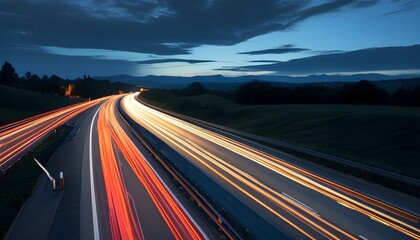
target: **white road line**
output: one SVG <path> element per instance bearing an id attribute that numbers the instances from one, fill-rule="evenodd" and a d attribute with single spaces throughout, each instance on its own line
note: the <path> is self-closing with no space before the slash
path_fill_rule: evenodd
<path id="1" fill-rule="evenodd" d="M 359 235 L 359 239 L 360 238 L 363 240 L 369 240 L 367 238 L 361 235 Z"/>
<path id="2" fill-rule="evenodd" d="M 97 115 L 102 106 L 102 104 L 95 113 L 91 123 L 90 130 L 89 152 L 89 157 L 90 177 L 91 196 L 92 204 L 92 217 L 93 222 L 94 238 L 95 240 L 99 240 L 100 238 L 99 232 L 98 219 L 96 201 L 95 188 L 93 172 L 92 142 L 92 135 L 94 122 Z"/>
<path id="3" fill-rule="evenodd" d="M 319 216 L 317 212 L 315 211 L 310 207 L 294 198 L 287 194 L 283 192 L 282 193 L 282 194 L 293 201 L 294 201 L 303 207 L 310 211 L 318 216 Z"/>

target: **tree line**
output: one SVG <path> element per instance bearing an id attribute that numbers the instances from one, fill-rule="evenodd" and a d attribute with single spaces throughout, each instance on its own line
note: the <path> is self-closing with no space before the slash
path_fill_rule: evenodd
<path id="1" fill-rule="evenodd" d="M 201 83 L 196 82 L 189 85 L 183 89 L 167 89 L 153 90 L 147 93 L 147 97 L 162 102 L 170 101 L 179 96 L 190 96 L 206 94 L 211 94 L 235 101 L 241 104 L 261 105 L 268 104 L 340 104 L 363 105 L 383 105 L 406 106 L 420 106 L 420 85 L 412 89 L 407 89 L 402 87 L 393 93 L 389 93 L 385 90 L 368 81 L 364 80 L 357 82 L 344 84 L 340 86 L 308 85 L 302 85 L 294 87 L 275 86 L 269 82 L 255 80 L 239 86 L 236 90 L 229 91 L 211 90 L 206 89 Z"/>
<path id="2" fill-rule="evenodd" d="M 368 81 L 362 80 L 357 82 L 345 84 L 341 86 L 329 87 L 321 85 L 306 85 L 298 86 L 293 88 L 289 87 L 274 86 L 270 83 L 266 82 L 254 81 L 245 84 L 239 87 L 233 94 L 233 99 L 242 104 L 341 104 L 364 105 L 384 105 L 407 106 L 420 106 L 420 85 L 411 90 L 401 87 L 392 94 Z"/>
<path id="3" fill-rule="evenodd" d="M 82 78 L 78 78 L 74 80 L 64 79 L 58 76 L 54 75 L 49 76 L 45 75 L 41 77 L 30 72 L 25 73 L 24 76 L 19 76 L 10 62 L 5 62 L 2 67 L 0 73 L 0 85 L 4 85 L 12 87 L 48 93 L 52 93 L 60 95 L 64 95 L 69 84 L 73 84 L 72 94 L 85 98 L 92 98 L 92 99 L 114 94 L 118 94 L 120 91 L 127 92 L 133 91 L 137 89 L 134 85 L 127 84 L 119 82 L 111 82 L 108 80 L 98 80 L 86 75 Z"/>

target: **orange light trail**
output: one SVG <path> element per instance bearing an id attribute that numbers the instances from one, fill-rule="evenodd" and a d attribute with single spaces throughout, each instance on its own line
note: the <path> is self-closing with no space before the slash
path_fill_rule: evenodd
<path id="1" fill-rule="evenodd" d="M 105 100 L 105 98 L 83 102 L 41 114 L 9 124 L 0 127 L 0 169 L 11 164 L 17 156 L 22 155 L 55 129 L 64 124 L 76 116 L 100 102 Z"/>
<path id="2" fill-rule="evenodd" d="M 419 217 L 389 204 L 338 184 L 251 147 L 221 135 L 181 120 L 145 106 L 137 101 L 134 93 L 122 99 L 122 106 L 124 110 L 131 118 L 170 145 L 176 148 L 190 159 L 196 161 L 196 166 L 203 166 L 259 204 L 275 215 L 295 228 L 308 238 L 313 238 L 308 232 L 279 214 L 272 206 L 279 207 L 293 216 L 298 220 L 328 239 L 338 239 L 342 236 L 351 239 L 358 239 L 337 226 L 336 226 L 289 199 L 252 176 L 252 172 L 248 173 L 231 164 L 227 161 L 216 156 L 191 140 L 180 135 L 178 131 L 185 131 L 190 137 L 198 136 L 250 160 L 259 165 L 323 195 L 345 206 L 361 213 L 404 234 L 416 239 L 420 239 L 420 232 L 418 228 L 391 215 L 394 215 L 418 224 Z M 257 193 L 253 195 L 247 188 Z M 327 225 L 328 230 L 319 224 Z M 373 208 L 365 203 L 372 204 Z"/>
<path id="3" fill-rule="evenodd" d="M 104 104 L 101 110 L 98 120 L 99 143 L 102 163 L 110 213 L 112 232 L 116 234 L 124 232 L 124 239 L 139 239 L 139 228 L 136 224 L 131 210 L 128 203 L 128 199 L 120 171 L 118 169 L 115 157 L 115 146 L 119 149 L 136 175 L 140 182 L 145 188 L 149 194 L 161 215 L 176 239 L 205 239 L 204 235 L 174 197 L 169 191 L 155 172 L 147 162 L 122 128 L 116 118 L 116 105 L 120 95 L 111 99 Z"/>
<path id="4" fill-rule="evenodd" d="M 124 185 L 115 155 L 114 146 L 114 142 L 111 136 L 112 128 L 109 126 L 107 117 L 111 114 L 110 109 L 111 101 L 107 101 L 102 107 L 99 114 L 97 126 L 98 126 L 98 135 L 102 168 L 108 202 L 112 239 L 143 239 L 139 226 L 136 223 L 135 218 L 131 210 L 127 192 Z"/>

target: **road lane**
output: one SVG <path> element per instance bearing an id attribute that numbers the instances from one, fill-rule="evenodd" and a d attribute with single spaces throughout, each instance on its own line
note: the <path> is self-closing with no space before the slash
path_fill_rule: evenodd
<path id="1" fill-rule="evenodd" d="M 116 103 L 119 97 L 115 97 L 106 102 L 99 113 L 97 126 L 98 132 L 100 164 L 102 165 L 102 172 L 107 203 L 106 207 L 109 217 L 109 227 L 112 238 L 135 239 L 142 239 L 147 233 L 155 238 L 198 239 L 203 239 L 207 237 L 186 212 L 184 208 L 180 206 L 179 202 L 148 163 L 124 130 L 117 119 L 117 107 Z M 143 221 L 146 226 L 152 224 L 155 228 L 144 227 Z M 161 228 L 161 231 L 149 231 L 156 228 L 157 227 Z M 139 191 L 147 194 L 138 195 Z M 167 233 L 171 233 L 172 237 L 168 237 Z M 146 217 L 144 212 L 149 212 Z M 165 231 L 166 227 L 170 231 Z M 146 206 L 147 211 L 144 211 Z"/>
<path id="2" fill-rule="evenodd" d="M 42 174 L 35 187 L 31 195 L 25 203 L 9 232 L 8 239 L 79 239 L 79 222 L 82 217 L 81 215 L 79 219 L 80 193 L 80 187 L 81 183 L 80 170 L 82 163 L 82 157 L 84 149 L 84 139 L 93 114 L 98 106 L 94 106 L 78 116 L 72 124 L 81 130 L 73 139 L 66 140 L 61 147 L 57 150 L 49 161 L 46 167 L 53 177 L 57 179 L 61 170 L 65 173 L 66 187 L 65 191 L 57 191 L 53 192 L 51 189 L 51 182 Z"/>
<path id="3" fill-rule="evenodd" d="M 42 176 L 35 189 L 12 228 L 9 235 L 9 239 L 154 239 L 207 239 L 207 233 L 214 234 L 207 226 L 204 231 L 187 211 L 190 207 L 183 207 L 180 202 L 188 204 L 188 200 L 178 200 L 176 196 L 186 197 L 184 195 L 173 191 L 179 191 L 173 182 L 164 183 L 162 179 L 171 181 L 168 177 L 162 178 L 154 168 L 148 162 L 152 159 L 143 155 L 139 150 L 139 144 L 126 126 L 119 114 L 116 103 L 121 96 L 117 96 L 107 99 L 103 99 L 104 104 L 89 109 L 77 108 L 75 112 L 83 112 L 74 125 L 80 130 L 72 139 L 68 139 L 58 150 L 47 166 L 48 170 L 55 176 L 62 170 L 65 174 L 66 188 L 62 191 L 52 192 L 50 183 Z M 2 127 L 0 133 L 5 139 L 13 137 L 13 129 L 21 128 L 20 134 L 25 134 L 36 129 L 48 130 L 53 121 L 59 122 L 72 114 L 60 114 L 56 111 L 13 124 Z M 7 143 L 7 147 L 11 147 L 18 148 L 11 143 Z M 47 117 L 52 120 L 39 120 L 43 117 Z"/>
<path id="4" fill-rule="evenodd" d="M 219 134 L 198 127 L 149 108 L 137 102 L 133 94 L 123 99 L 122 106 L 130 117 L 180 153 L 230 191 L 235 193 L 243 201 L 261 213 L 275 225 L 284 227 L 284 223 L 297 230 L 300 236 L 335 239 L 343 238 L 358 239 L 359 235 L 372 239 L 379 239 L 384 236 L 399 239 L 410 237 L 417 238 L 419 234 L 418 225 L 418 214 L 412 214 L 393 206 L 342 186 L 334 182 L 289 164 L 283 160 L 265 153 Z"/>

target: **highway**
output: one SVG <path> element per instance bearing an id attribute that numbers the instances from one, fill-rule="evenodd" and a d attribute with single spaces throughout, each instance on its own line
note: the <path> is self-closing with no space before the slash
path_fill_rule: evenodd
<path id="1" fill-rule="evenodd" d="M 11 139 L 23 135 L 30 139 L 34 128 L 47 134 L 73 117 L 78 116 L 75 126 L 80 130 L 73 140 L 66 141 L 53 156 L 46 167 L 56 178 L 59 171 L 63 171 L 65 176 L 65 190 L 52 192 L 49 180 L 42 174 L 33 192 L 17 217 L 6 238 L 11 239 L 200 239 L 217 238 L 217 231 L 197 209 L 190 201 L 158 163 L 155 162 L 147 151 L 133 134 L 118 112 L 117 103 L 123 94 L 94 101 L 85 108 L 74 106 L 68 108 L 78 110 L 74 114 L 60 118 L 56 125 L 51 124 L 57 111 L 23 121 L 3 127 L 3 135 Z M 18 140 L 13 143 L 8 143 L 2 146 L 14 149 L 19 148 Z M 11 130 L 7 133 L 5 132 L 13 127 L 19 127 L 19 132 Z M 21 152 L 30 151 L 26 148 L 22 148 Z"/>
<path id="2" fill-rule="evenodd" d="M 206 235 L 164 182 L 135 144 L 133 136 L 129 136 L 129 132 L 118 113 L 117 103 L 120 95 L 106 102 L 99 111 L 97 119 L 99 154 L 95 154 L 100 162 L 103 176 L 103 189 L 106 196 L 98 196 L 98 190 L 95 195 L 97 199 L 102 199 L 102 210 L 97 212 L 107 212 L 107 216 L 98 217 L 98 226 L 109 226 L 103 233 L 95 233 L 104 236 L 109 236 L 113 239 L 197 239 L 206 239 Z"/>
<path id="3" fill-rule="evenodd" d="M 8 239 L 218 239 L 222 231 L 230 238 L 238 238 L 229 229 L 232 225 L 243 238 L 275 239 L 420 239 L 420 200 L 332 171 L 217 129 L 202 127 L 156 110 L 139 102 L 137 98 L 138 93 L 112 96 L 72 106 L 43 114 L 5 126 L 0 128 L 0 166 L 6 168 L 22 156 L 59 126 L 78 116 L 75 124 L 79 130 L 75 138 L 64 143 L 45 167 L 54 175 L 59 171 L 65 171 L 66 187 L 64 191 L 50 192 L 51 185 L 43 175 L 8 234 Z M 168 165 L 157 160 L 160 156 L 168 161 Z"/>
<path id="4" fill-rule="evenodd" d="M 124 97 L 121 104 L 128 116 L 153 135 L 180 154 L 190 163 L 226 189 L 240 201 L 260 215 L 280 231 L 286 232 L 291 238 L 304 239 L 420 239 L 419 220 L 420 207 L 418 200 L 402 195 L 396 195 L 391 190 L 380 191 L 377 186 L 362 183 L 358 180 L 344 179 L 340 175 L 316 166 L 307 164 L 308 170 L 283 159 L 290 159 L 292 156 L 284 156 L 276 152 L 267 153 L 259 149 L 257 145 L 251 146 L 236 139 L 230 138 L 226 134 L 214 132 L 160 112 L 138 102 L 134 94 Z M 252 221 L 244 220 L 253 230 Z M 232 209 L 231 214 L 236 215 L 235 211 L 241 211 Z"/>

